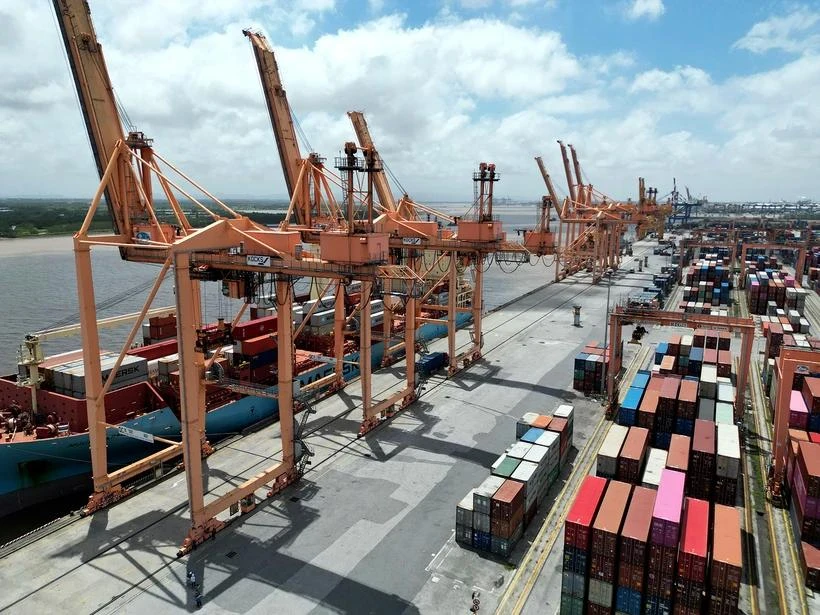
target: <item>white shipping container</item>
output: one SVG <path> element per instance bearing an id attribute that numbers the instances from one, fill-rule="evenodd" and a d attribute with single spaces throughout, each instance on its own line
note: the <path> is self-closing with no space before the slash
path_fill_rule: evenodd
<path id="1" fill-rule="evenodd" d="M 550 452 L 549 448 L 537 444 L 533 444 L 523 459 L 529 462 L 536 463 L 539 467 L 543 466 L 545 467 L 549 458 Z"/>
<path id="2" fill-rule="evenodd" d="M 496 476 L 490 476 L 483 481 L 478 487 L 473 490 L 474 501 L 473 504 L 473 510 L 489 515 L 491 508 L 490 500 L 504 482 L 504 478 Z"/>
<path id="3" fill-rule="evenodd" d="M 738 479 L 740 471 L 740 458 L 739 431 L 737 425 L 717 424 L 717 460 L 716 475 L 731 479 Z"/>
<path id="4" fill-rule="evenodd" d="M 330 310 L 320 311 L 315 312 L 311 317 L 310 321 L 310 325 L 316 327 L 333 324 L 335 316 L 335 310 L 331 309 Z"/>
<path id="5" fill-rule="evenodd" d="M 718 385 L 718 393 L 717 400 L 725 403 L 734 404 L 735 400 L 735 387 L 730 384 L 722 383 Z"/>
<path id="6" fill-rule="evenodd" d="M 560 444 L 560 437 L 558 433 L 550 431 L 545 431 L 537 440 L 536 438 L 535 444 L 546 447 L 551 449 L 554 447 L 557 451 Z"/>
<path id="7" fill-rule="evenodd" d="M 527 442 L 517 441 L 509 448 L 506 454 L 510 457 L 517 459 L 524 459 L 527 453 L 533 445 Z"/>
<path id="8" fill-rule="evenodd" d="M 614 423 L 612 424 L 600 448 L 597 456 L 596 475 L 600 477 L 613 479 L 616 477 L 618 461 L 618 456 L 628 433 L 628 427 Z"/>
<path id="9" fill-rule="evenodd" d="M 567 404 L 562 404 L 557 407 L 553 415 L 554 417 L 567 419 L 568 424 L 572 424 L 574 416 L 574 406 Z"/>
<path id="10" fill-rule="evenodd" d="M 530 462 L 522 461 L 509 478 L 525 484 L 525 498 L 528 505 L 536 499 L 538 491 L 537 485 L 538 479 L 538 468 L 537 464 Z"/>
<path id="11" fill-rule="evenodd" d="M 703 398 L 714 399 L 716 398 L 717 388 L 717 369 L 715 365 L 704 364 L 701 369 L 701 377 L 699 385 L 699 397 Z"/>
<path id="12" fill-rule="evenodd" d="M 523 415 L 516 423 L 516 439 L 520 439 L 532 426 L 532 425 L 539 415 L 534 412 L 528 412 Z"/>
<path id="13" fill-rule="evenodd" d="M 472 516 L 474 508 L 473 506 L 475 489 L 471 489 L 469 493 L 460 501 L 456 508 L 456 524 L 459 525 L 468 526 L 472 529 Z"/>
<path id="14" fill-rule="evenodd" d="M 642 479 L 642 486 L 654 489 L 658 488 L 660 481 L 662 472 L 666 466 L 668 451 L 657 448 L 650 448 L 647 458 L 646 467 Z"/>

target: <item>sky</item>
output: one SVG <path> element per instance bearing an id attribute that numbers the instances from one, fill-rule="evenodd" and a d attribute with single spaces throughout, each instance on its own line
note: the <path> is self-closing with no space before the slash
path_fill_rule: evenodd
<path id="1" fill-rule="evenodd" d="M 175 0 L 90 0 L 96 32 L 103 46 L 112 83 L 131 123 L 154 139 L 155 150 L 222 198 L 286 198 L 284 179 L 251 47 L 241 30 L 249 27 L 264 32 L 273 48 L 292 110 L 307 139 L 302 152 L 317 151 L 331 161 L 354 136 L 346 111 L 363 110 L 379 153 L 405 190 L 419 202 L 472 200 L 472 172 L 481 161 L 494 162 L 501 175 L 497 195 L 536 202 L 546 190 L 533 157 L 542 156 L 560 192 L 567 192 L 557 139 L 576 146 L 586 181 L 613 198 L 636 198 L 638 175 L 666 196 L 674 180 L 713 201 L 820 199 L 820 2 L 749 0 Z M 91 197 L 99 181 L 50 0 L 1 0 L 0 5 L 0 197 Z"/>

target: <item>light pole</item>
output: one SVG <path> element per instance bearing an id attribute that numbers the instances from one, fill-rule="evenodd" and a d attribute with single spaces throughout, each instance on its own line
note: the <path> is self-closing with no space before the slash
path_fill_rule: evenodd
<path id="1" fill-rule="evenodd" d="M 608 349 L 611 362 L 613 349 L 608 348 L 608 327 L 610 303 L 611 281 L 614 271 L 612 268 L 608 268 L 604 273 L 604 274 L 608 280 L 607 291 L 607 296 L 605 318 L 604 340 L 605 348 L 605 356 Z M 602 371 L 601 392 L 604 393 L 606 389 L 606 381 L 608 368 L 605 361 Z"/>

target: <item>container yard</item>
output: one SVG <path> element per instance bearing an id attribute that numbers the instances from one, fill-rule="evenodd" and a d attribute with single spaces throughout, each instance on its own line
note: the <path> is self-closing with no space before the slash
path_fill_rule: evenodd
<path id="1" fill-rule="evenodd" d="M 0 611 L 103 613 L 201 611 L 216 613 L 497 613 L 501 615 L 666 615 L 820 613 L 820 337 L 820 248 L 810 222 L 708 218 L 683 229 L 677 183 L 666 198 L 639 176 L 637 194 L 616 200 L 588 182 L 575 146 L 558 141 L 568 197 L 560 197 L 543 157 L 534 158 L 546 194 L 532 196 L 533 223 L 512 233 L 499 211 L 496 163 L 476 161 L 471 176 L 473 199 L 464 211 L 443 211 L 413 200 L 382 159 L 362 111 L 347 112 L 355 140 L 344 141 L 333 163 L 308 146 L 285 91 L 273 49 L 262 32 L 241 29 L 264 92 L 257 105 L 268 113 L 289 203 L 275 227 L 238 212 L 161 156 L 160 141 L 135 129 L 117 101 L 87 1 L 54 0 L 54 12 L 100 182 L 73 241 L 80 322 L 25 334 L 15 373 L 0 376 L 0 518 L 46 508 L 67 495 L 88 494 L 86 506 L 0 545 Z M 123 261 L 158 272 L 139 312 L 99 319 L 91 252 L 114 247 Z M 521 266 L 538 284 L 488 312 L 484 299 L 494 284 L 514 286 Z M 42 345 L 69 335 L 79 335 L 78 350 L 47 356 Z M 101 348 L 100 329 L 125 328 L 120 350 Z M 174 306 L 152 305 L 167 274 L 173 277 Z M 203 285 L 219 288 L 219 317 L 209 318 Z M 111 221 L 106 235 L 90 231 L 98 212 Z M 181 200 L 201 210 L 206 223 L 194 225 Z M 168 206 L 160 212 L 153 192 L 161 189 Z M 495 264 L 507 280 L 484 275 Z"/>

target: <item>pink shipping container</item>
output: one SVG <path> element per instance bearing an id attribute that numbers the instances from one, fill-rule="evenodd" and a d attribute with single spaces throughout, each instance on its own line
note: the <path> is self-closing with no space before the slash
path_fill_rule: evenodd
<path id="1" fill-rule="evenodd" d="M 685 480 L 686 475 L 675 470 L 664 469 L 661 474 L 661 479 L 653 512 L 652 527 L 652 542 L 656 544 L 671 547 L 677 546 L 680 534 L 680 525 L 684 494 Z"/>
<path id="2" fill-rule="evenodd" d="M 789 411 L 789 427 L 792 428 L 805 430 L 808 425 L 809 411 L 806 405 L 802 392 L 793 390 L 791 393 Z"/>

